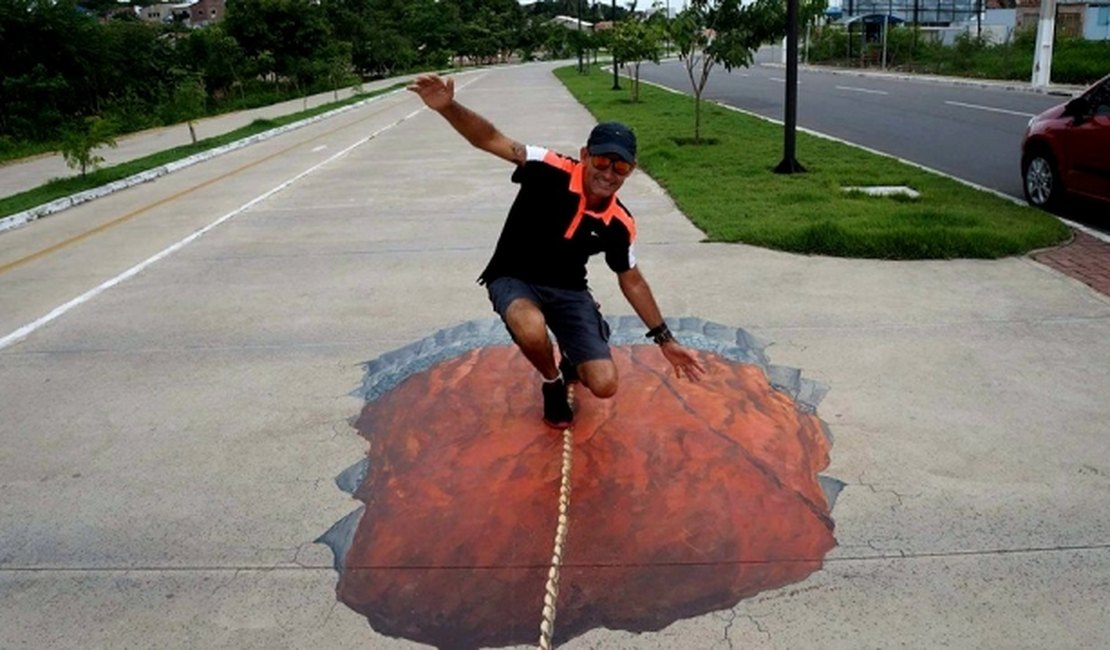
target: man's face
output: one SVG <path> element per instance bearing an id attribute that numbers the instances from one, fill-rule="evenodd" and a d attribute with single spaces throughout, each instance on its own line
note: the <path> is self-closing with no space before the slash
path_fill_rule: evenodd
<path id="1" fill-rule="evenodd" d="M 588 198 L 597 199 L 607 199 L 617 192 L 632 170 L 627 168 L 627 173 L 623 175 L 618 172 L 618 168 L 626 169 L 626 164 L 617 156 L 611 154 L 602 156 L 606 160 L 596 160 L 597 157 L 590 155 L 587 149 L 583 147 L 580 152 L 581 158 L 584 162 L 583 181 L 583 186 Z M 619 160 L 620 164 L 614 164 Z M 603 169 L 598 167 L 608 167 Z"/>

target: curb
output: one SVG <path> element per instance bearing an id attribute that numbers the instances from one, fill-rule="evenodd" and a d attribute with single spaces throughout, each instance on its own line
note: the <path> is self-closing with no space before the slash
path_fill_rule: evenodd
<path id="1" fill-rule="evenodd" d="M 0 233 L 22 226 L 41 218 L 130 187 L 156 179 L 167 174 L 303 127 L 308 125 L 366 105 L 404 91 L 403 87 L 388 92 L 267 131 L 263 132 L 144 171 L 108 184 L 58 199 L 0 219 Z"/>

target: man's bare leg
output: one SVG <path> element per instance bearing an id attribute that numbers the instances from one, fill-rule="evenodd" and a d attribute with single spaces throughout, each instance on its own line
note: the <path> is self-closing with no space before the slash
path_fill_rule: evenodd
<path id="1" fill-rule="evenodd" d="M 617 392 L 618 384 L 618 373 L 614 362 L 610 359 L 601 359 L 583 362 L 577 365 L 577 372 L 582 383 L 596 396 L 604 399 L 612 397 Z"/>
<path id="2" fill-rule="evenodd" d="M 546 380 L 552 380 L 560 374 L 555 360 L 553 346 L 546 327 L 546 321 L 539 307 L 526 298 L 518 298 L 511 303 L 506 311 L 505 321 L 518 346 L 529 361 Z M 618 385 L 618 376 L 616 367 L 612 359 L 598 359 L 584 362 L 576 366 L 580 381 L 598 398 L 610 398 L 616 393 Z"/>
<path id="3" fill-rule="evenodd" d="M 536 304 L 525 298 L 516 298 L 505 311 L 505 322 L 522 352 L 529 361 L 547 381 L 554 379 L 560 374 L 554 357 L 554 349 L 546 327 L 546 321 L 541 310 Z"/>

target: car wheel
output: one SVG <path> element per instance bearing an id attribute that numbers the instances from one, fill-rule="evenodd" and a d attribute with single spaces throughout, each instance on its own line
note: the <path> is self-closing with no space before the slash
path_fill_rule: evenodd
<path id="1" fill-rule="evenodd" d="M 1028 202 L 1037 207 L 1046 209 L 1055 206 L 1059 201 L 1063 192 L 1063 187 L 1055 163 L 1047 153 L 1038 151 L 1033 153 L 1025 162 L 1023 169 L 1023 183 L 1025 196 Z"/>

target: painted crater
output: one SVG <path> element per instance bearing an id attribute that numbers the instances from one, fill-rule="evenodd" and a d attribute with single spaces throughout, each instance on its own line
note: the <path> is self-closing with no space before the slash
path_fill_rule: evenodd
<path id="1" fill-rule="evenodd" d="M 660 630 L 675 621 L 733 606 L 757 592 L 799 582 L 818 569 L 835 542 L 830 510 L 841 483 L 818 475 L 827 465 L 831 439 L 815 411 L 825 387 L 801 378 L 798 370 L 768 365 L 761 345 L 744 331 L 685 317 L 673 328 L 683 342 L 698 349 L 708 374 L 699 384 L 676 380 L 655 345 L 645 345 L 638 318 L 614 318 L 613 352 L 622 384 L 614 400 L 597 400 L 584 389 L 577 390 L 568 535 L 563 559 L 554 639 L 560 643 L 598 627 L 641 632 Z M 332 548 L 339 577 L 337 598 L 367 619 L 376 632 L 449 649 L 535 643 L 557 519 L 562 450 L 562 435 L 542 424 L 538 376 L 508 339 L 499 320 L 468 322 L 370 362 L 360 393 L 367 402 L 354 427 L 371 443 L 366 458 L 341 474 L 336 483 L 365 504 L 318 539 Z"/>

